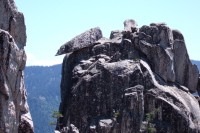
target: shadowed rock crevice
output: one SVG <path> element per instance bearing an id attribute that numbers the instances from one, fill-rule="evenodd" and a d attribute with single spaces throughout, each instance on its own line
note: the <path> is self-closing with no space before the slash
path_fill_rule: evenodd
<path id="1" fill-rule="evenodd" d="M 197 67 L 190 62 L 183 36 L 179 31 L 170 29 L 165 23 L 153 23 L 148 26 L 143 26 L 137 29 L 137 21 L 128 19 L 124 23 L 124 30 L 111 31 L 110 39 L 105 38 L 100 35 L 94 40 L 92 44 L 86 43 L 83 44 L 73 40 L 86 40 L 91 39 L 84 35 L 89 31 L 77 36 L 65 44 L 58 50 L 59 54 L 67 54 L 63 61 L 61 87 L 61 97 L 60 112 L 65 116 L 57 121 L 61 126 L 61 132 L 74 133 L 138 133 L 146 131 L 144 124 L 146 123 L 145 114 L 150 112 L 156 108 L 159 108 L 153 117 L 153 123 L 158 132 L 162 133 L 195 132 L 200 132 L 200 109 L 198 101 L 190 92 L 195 92 L 197 89 L 198 78 L 199 76 Z M 90 30 L 90 34 L 94 34 L 97 30 L 101 33 L 100 28 L 94 28 L 94 30 Z M 62 52 L 63 48 L 67 48 Z"/>

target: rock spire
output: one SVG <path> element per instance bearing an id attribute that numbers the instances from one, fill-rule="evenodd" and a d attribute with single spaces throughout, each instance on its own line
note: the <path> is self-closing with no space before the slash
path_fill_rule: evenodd
<path id="1" fill-rule="evenodd" d="M 26 45 L 26 27 L 24 21 L 24 17 L 22 13 L 17 11 L 17 8 L 13 0 L 0 0 L 0 133 L 33 133 L 33 124 L 29 109 L 27 102 L 27 95 L 24 83 L 24 76 L 23 71 L 25 67 L 26 61 L 26 54 L 24 50 L 24 46 Z"/>

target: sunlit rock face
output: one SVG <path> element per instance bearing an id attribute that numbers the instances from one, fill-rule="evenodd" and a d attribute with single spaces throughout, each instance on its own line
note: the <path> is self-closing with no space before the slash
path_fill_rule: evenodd
<path id="1" fill-rule="evenodd" d="M 26 61 L 26 55 L 24 49 L 26 42 L 26 27 L 24 21 L 24 17 L 22 13 L 18 12 L 13 0 L 0 0 L 0 133 L 33 133 L 33 124 L 29 109 L 27 102 L 27 95 L 26 90 L 24 84 L 24 78 L 23 71 L 25 67 Z"/>
<path id="2" fill-rule="evenodd" d="M 162 133 L 195 133 L 200 132 L 200 109 L 198 101 L 191 93 L 196 92 L 199 76 L 197 66 L 192 64 L 187 53 L 183 36 L 179 31 L 170 29 L 165 23 L 153 23 L 148 26 L 143 26 L 137 29 L 137 21 L 129 19 L 124 22 L 124 30 L 111 31 L 110 39 L 104 38 L 97 39 L 94 43 L 86 46 L 80 47 L 74 51 L 66 52 L 67 54 L 63 60 L 61 88 L 61 97 L 60 112 L 65 116 L 58 120 L 57 130 L 62 129 L 61 132 L 74 133 L 134 133 L 147 132 L 144 127 L 146 119 L 145 115 L 157 108 L 158 110 L 153 116 L 152 123 L 158 132 Z M 79 40 L 88 40 L 81 33 L 82 38 Z"/>

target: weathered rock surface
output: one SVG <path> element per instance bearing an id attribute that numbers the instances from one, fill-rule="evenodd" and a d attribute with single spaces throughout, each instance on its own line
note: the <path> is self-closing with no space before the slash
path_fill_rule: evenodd
<path id="1" fill-rule="evenodd" d="M 33 133 L 33 125 L 27 102 L 27 97 L 26 90 L 24 84 L 24 80 L 23 71 L 25 67 L 26 61 L 26 56 L 24 48 L 26 41 L 26 33 L 24 21 L 23 14 L 17 11 L 17 9 L 13 0 L 0 0 L 0 133 Z"/>
<path id="2" fill-rule="evenodd" d="M 174 44 L 174 64 L 176 76 L 176 81 L 185 86 L 189 88 L 192 93 L 196 92 L 196 90 L 197 86 L 196 86 L 198 82 L 198 78 L 199 74 L 197 66 L 192 64 L 190 61 L 187 51 L 186 47 L 185 42 L 182 36 L 184 36 L 180 33 L 180 31 L 178 35 L 177 32 L 174 31 L 176 38 L 175 37 Z"/>
<path id="3" fill-rule="evenodd" d="M 26 26 L 25 26 L 23 13 L 17 11 L 17 8 L 15 4 L 14 0 L 1 0 L 0 3 L 0 29 L 7 31 L 8 31 L 10 35 L 14 38 L 15 38 L 15 41 L 19 43 L 23 46 L 27 45 L 26 44 Z"/>
<path id="4" fill-rule="evenodd" d="M 157 24 L 153 23 L 155 24 L 151 24 L 151 26 L 142 26 L 139 31 L 139 41 L 140 42 L 136 43 L 136 47 L 146 55 L 148 59 L 153 71 L 163 78 L 166 82 L 173 82 L 175 81 L 174 64 L 173 65 L 174 59 L 174 55 L 172 46 L 173 42 L 173 38 L 172 31 L 170 28 L 163 24 Z M 134 39 L 134 38 L 135 37 L 131 38 Z"/>
<path id="5" fill-rule="evenodd" d="M 173 56 L 172 49 L 170 48 L 164 48 L 160 45 L 147 43 L 146 41 L 141 40 L 139 43 L 139 49 L 146 55 L 148 60 L 149 60 L 152 67 L 152 70 L 164 79 L 166 82 L 171 81 L 169 82 L 174 82 L 175 80 L 174 66 L 173 61 Z"/>
<path id="6" fill-rule="evenodd" d="M 189 69 L 184 69 L 186 74 L 180 73 L 178 63 L 181 57 L 175 50 L 176 41 L 184 40 L 180 33 L 172 30 L 163 23 L 154 23 L 149 26 L 142 26 L 139 30 L 119 31 L 112 31 L 110 39 L 102 38 L 87 47 L 75 51 L 65 56 L 62 69 L 61 96 L 60 112 L 65 116 L 57 121 L 63 127 L 70 128 L 71 124 L 78 128 L 79 133 L 136 133 L 145 132 L 143 125 L 146 120 L 145 114 L 150 112 L 157 107 L 158 109 L 151 124 L 155 124 L 156 132 L 165 133 L 196 133 L 200 132 L 200 107 L 197 99 L 190 92 L 196 91 L 198 78 L 198 72 L 195 65 L 192 65 L 190 61 L 186 59 L 185 66 Z M 189 58 L 186 49 L 182 49 L 182 53 Z M 186 79 L 182 82 L 178 80 Z M 189 76 L 193 81 L 189 80 Z"/>
<path id="7" fill-rule="evenodd" d="M 200 73 L 199 75 L 198 82 L 198 86 L 197 90 L 199 95 L 200 95 Z"/>
<path id="8" fill-rule="evenodd" d="M 88 47 L 92 45 L 93 45 L 93 43 L 101 38 L 102 38 L 102 33 L 99 27 L 95 27 L 97 28 L 93 28 L 77 36 L 68 42 L 61 46 L 56 55 L 60 55 L 76 51 L 86 47 Z"/>
<path id="9" fill-rule="evenodd" d="M 126 31 L 127 33 L 127 31 L 131 32 L 135 30 L 136 29 L 138 25 L 136 21 L 132 19 L 128 19 L 124 21 L 124 31 Z"/>
<path id="10" fill-rule="evenodd" d="M 200 106 L 200 97 L 196 95 L 195 96 L 195 97 L 199 103 Z"/>
<path id="11" fill-rule="evenodd" d="M 68 127 L 64 127 L 60 130 L 62 131 L 55 130 L 55 132 L 53 133 L 79 133 L 79 130 L 76 128 L 78 127 L 76 127 L 72 124 L 71 123 Z"/>

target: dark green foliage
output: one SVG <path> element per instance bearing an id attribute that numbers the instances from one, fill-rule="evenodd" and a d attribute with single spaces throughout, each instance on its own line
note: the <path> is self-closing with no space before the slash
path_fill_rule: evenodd
<path id="1" fill-rule="evenodd" d="M 149 127 L 147 130 L 148 133 L 152 133 L 156 132 L 156 128 Z"/>
<path id="2" fill-rule="evenodd" d="M 52 115 L 50 116 L 53 118 L 57 120 L 58 119 L 64 116 L 58 111 L 54 111 Z M 55 121 L 53 121 L 48 124 L 50 125 L 57 125 L 57 122 Z M 58 123 L 58 127 L 60 131 L 60 123 Z"/>
<path id="3" fill-rule="evenodd" d="M 146 121 L 149 122 L 153 121 L 153 115 L 155 115 L 155 113 L 159 110 L 155 108 L 152 112 L 146 114 Z"/>
<path id="4" fill-rule="evenodd" d="M 60 99 L 60 90 L 61 70 L 61 65 L 54 65 L 56 66 L 46 67 L 36 66 L 26 67 L 25 72 L 24 70 L 25 84 L 27 90 L 28 98 L 28 102 L 33 121 L 34 123 L 34 127 L 35 133 L 49 133 L 54 132 L 55 126 L 49 126 L 49 122 L 54 121 L 54 118 L 50 117 L 52 115 L 52 111 L 54 110 L 58 110 L 59 109 Z"/>
<path id="5" fill-rule="evenodd" d="M 63 117 L 63 115 L 58 111 L 54 111 L 52 115 L 50 116 L 53 118 L 57 119 Z"/>
<path id="6" fill-rule="evenodd" d="M 58 123 L 54 121 L 52 122 L 50 122 L 49 125 L 56 125 Z"/>
<path id="7" fill-rule="evenodd" d="M 117 118 L 120 114 L 120 112 L 121 111 L 117 110 L 112 113 L 114 113 L 113 116 Z"/>
<path id="8" fill-rule="evenodd" d="M 147 133 L 152 133 L 156 132 L 156 128 L 154 128 L 153 119 L 154 121 L 153 116 L 157 113 L 158 109 L 155 108 L 152 112 L 146 114 L 146 122 L 148 123 L 143 125 L 146 127 Z"/>

